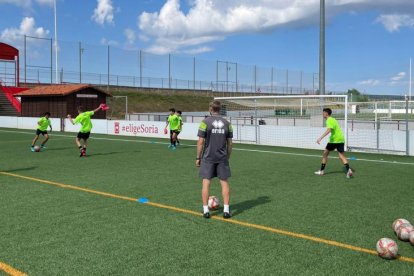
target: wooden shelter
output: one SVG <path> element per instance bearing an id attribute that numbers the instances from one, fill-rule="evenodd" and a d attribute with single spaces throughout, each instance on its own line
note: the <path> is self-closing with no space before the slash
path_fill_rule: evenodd
<path id="1" fill-rule="evenodd" d="M 65 118 L 69 114 L 75 117 L 78 113 L 77 108 L 81 105 L 85 111 L 93 110 L 102 103 L 106 103 L 106 98 L 111 96 L 111 95 L 99 89 L 87 84 L 65 84 L 63 85 L 57 85 L 39 86 L 14 95 L 21 98 L 21 116 L 26 117 L 39 117 L 47 111 L 51 113 L 51 117 L 60 118 Z M 94 119 L 106 119 L 106 112 L 101 110 L 94 115 Z"/>

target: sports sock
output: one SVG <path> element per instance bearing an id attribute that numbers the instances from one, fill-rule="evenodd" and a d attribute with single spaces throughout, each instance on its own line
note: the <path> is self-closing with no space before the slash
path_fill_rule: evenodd
<path id="1" fill-rule="evenodd" d="M 81 146 L 79 146 L 79 150 L 82 150 L 83 147 Z"/>
<path id="2" fill-rule="evenodd" d="M 208 205 L 203 205 L 203 213 L 208 213 L 209 211 Z"/>
<path id="3" fill-rule="evenodd" d="M 346 168 L 347 172 L 350 168 L 350 167 L 348 163 L 347 163 L 345 164 L 344 164 Z"/>
<path id="4" fill-rule="evenodd" d="M 321 169 L 319 170 L 323 171 L 325 169 L 326 165 L 327 164 L 322 163 L 321 165 Z"/>
<path id="5" fill-rule="evenodd" d="M 231 212 L 229 210 L 229 205 L 224 205 L 224 209 L 223 212 L 227 213 Z"/>

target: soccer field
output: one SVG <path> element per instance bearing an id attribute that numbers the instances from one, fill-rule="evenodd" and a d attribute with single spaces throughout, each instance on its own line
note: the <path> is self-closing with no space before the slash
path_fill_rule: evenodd
<path id="1" fill-rule="evenodd" d="M 376 256 L 375 245 L 379 238 L 388 237 L 398 240 L 390 227 L 394 220 L 401 217 L 414 222 L 414 211 L 412 187 L 414 178 L 414 157 L 349 153 L 351 167 L 355 169 L 355 177 L 347 180 L 335 152 L 328 163 L 325 176 L 316 176 L 312 173 L 319 169 L 321 151 L 304 150 L 236 144 L 230 163 L 233 175 L 230 180 L 232 192 L 231 203 L 232 218 L 224 221 L 221 210 L 213 212 L 213 219 L 204 219 L 201 214 L 201 183 L 195 163 L 195 141 L 186 141 L 174 152 L 167 148 L 167 140 L 109 136 L 92 134 L 87 158 L 79 158 L 73 133 L 52 133 L 47 149 L 39 153 L 31 152 L 29 146 L 35 131 L 0 129 L 0 273 L 16 275 L 19 271 L 31 275 L 286 275 L 412 275 L 414 271 L 414 247 L 405 242 L 398 241 L 400 259 L 387 261 Z M 210 194 L 221 197 L 220 185 L 214 180 Z M 137 202 L 141 198 L 148 198 L 148 203 Z"/>

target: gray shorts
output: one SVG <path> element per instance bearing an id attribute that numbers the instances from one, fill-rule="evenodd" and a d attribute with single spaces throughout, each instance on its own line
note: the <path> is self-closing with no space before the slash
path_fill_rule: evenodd
<path id="1" fill-rule="evenodd" d="M 199 176 L 203 178 L 204 179 L 213 179 L 211 178 L 217 177 L 221 180 L 227 180 L 230 176 L 231 178 L 231 172 L 229 164 L 229 162 L 215 163 L 210 163 L 203 160 L 202 159 L 201 164 L 199 171 Z"/>

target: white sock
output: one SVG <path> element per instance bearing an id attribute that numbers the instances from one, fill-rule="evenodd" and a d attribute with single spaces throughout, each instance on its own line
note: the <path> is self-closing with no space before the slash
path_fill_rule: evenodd
<path id="1" fill-rule="evenodd" d="M 208 213 L 209 211 L 208 205 L 203 205 L 203 213 Z"/>
<path id="2" fill-rule="evenodd" d="M 224 211 L 222 212 L 226 212 L 229 213 L 230 212 L 229 209 L 229 205 L 224 205 Z"/>

